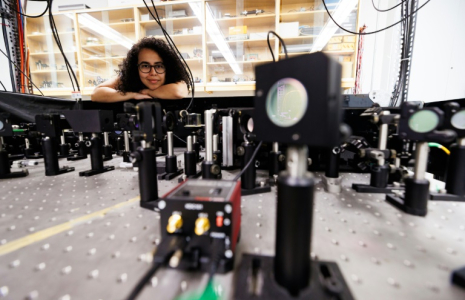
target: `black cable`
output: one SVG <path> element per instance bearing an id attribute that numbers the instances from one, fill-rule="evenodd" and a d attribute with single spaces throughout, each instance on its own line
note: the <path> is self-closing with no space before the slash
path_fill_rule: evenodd
<path id="1" fill-rule="evenodd" d="M 401 2 L 394 6 L 388 9 L 384 10 L 377 8 L 374 3 L 374 0 L 372 0 L 372 4 L 375 10 L 377 10 L 379 12 L 387 12 L 394 9 L 399 6 L 403 4 L 405 1 L 409 1 L 407 0 L 402 0 Z"/>
<path id="2" fill-rule="evenodd" d="M 26 77 L 27 77 L 34 86 L 42 95 L 43 97 L 44 95 L 40 89 L 33 83 L 32 79 L 22 72 L 18 66 L 9 58 L 8 58 L 7 54 L 0 49 L 0 52 L 5 55 L 14 66 Z M 16 92 L 15 89 L 14 92 Z"/>
<path id="3" fill-rule="evenodd" d="M 9 9 L 15 11 L 15 12 L 21 14 L 19 15 L 24 16 L 30 18 L 37 18 L 41 17 L 48 11 L 49 5 L 48 0 L 43 0 L 46 1 L 47 5 L 46 9 L 39 15 L 33 16 L 25 14 L 22 13 L 13 8 L 12 8 L 11 3 Z M 37 1 L 39 0 L 34 0 Z"/>
<path id="4" fill-rule="evenodd" d="M 391 28 L 402 22 L 406 19 L 412 15 L 416 13 L 428 3 L 432 0 L 427 0 L 426 2 L 413 12 L 409 15 L 408 15 L 403 19 L 393 24 L 382 29 L 371 32 L 354 32 L 346 29 L 339 25 L 333 18 L 328 9 L 326 5 L 325 0 L 322 0 L 323 3 L 326 11 L 329 16 L 334 23 L 342 30 L 349 33 L 357 35 L 368 35 L 378 33 Z"/>
<path id="5" fill-rule="evenodd" d="M 4 91 L 7 91 L 5 87 L 2 82 L 1 80 L 0 82 L 1 86 L 3 87 Z"/>
<path id="6" fill-rule="evenodd" d="M 178 140 L 182 141 L 182 142 L 187 144 L 187 142 L 179 137 L 175 134 L 174 133 L 173 131 L 173 136 L 177 138 Z"/>
<path id="7" fill-rule="evenodd" d="M 272 34 L 275 35 L 279 40 L 282 44 L 282 46 L 284 50 L 285 54 L 285 58 L 287 59 L 288 58 L 288 54 L 286 46 L 284 41 L 277 33 L 273 31 L 269 31 L 267 35 L 267 43 L 269 48 L 274 62 L 276 61 L 274 56 L 273 51 L 271 46 L 269 37 L 271 33 Z"/>
<path id="8" fill-rule="evenodd" d="M 171 38 L 169 34 L 165 29 L 162 24 L 155 5 L 153 1 L 154 0 L 151 0 L 152 6 L 156 15 L 156 18 L 155 16 L 150 9 L 147 4 L 145 0 L 143 0 L 145 6 L 152 17 L 160 27 L 166 39 L 169 46 L 173 52 L 175 52 L 182 61 L 185 67 L 185 69 L 189 79 L 189 83 L 185 83 L 191 88 L 191 100 L 189 104 L 185 110 L 189 110 L 193 102 L 195 94 L 195 84 L 192 73 L 188 65 L 179 51 L 174 42 Z"/>
<path id="9" fill-rule="evenodd" d="M 144 288 L 147 283 L 161 266 L 163 264 L 158 263 L 154 263 L 151 267 L 146 273 L 140 280 L 136 286 L 131 292 L 132 293 L 128 296 L 127 300 L 132 300 L 136 299 L 139 294 Z"/>
<path id="10" fill-rule="evenodd" d="M 244 167 L 239 174 L 234 177 L 233 181 L 237 181 L 245 171 L 251 164 L 254 160 L 263 142 L 264 141 L 260 141 L 251 157 L 249 161 Z"/>

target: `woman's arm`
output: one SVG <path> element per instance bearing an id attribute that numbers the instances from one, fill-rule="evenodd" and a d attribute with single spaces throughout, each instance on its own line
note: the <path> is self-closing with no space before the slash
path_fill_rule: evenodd
<path id="1" fill-rule="evenodd" d="M 158 88 L 154 90 L 145 89 L 140 91 L 141 94 L 148 95 L 154 98 L 165 99 L 181 99 L 188 96 L 189 92 L 187 86 L 187 84 L 183 81 L 181 81 L 177 83 L 167 84 L 163 85 Z"/>
<path id="2" fill-rule="evenodd" d="M 106 81 L 102 83 L 96 87 L 91 95 L 91 100 L 95 102 L 103 102 L 108 103 L 124 101 L 132 99 L 138 99 L 136 100 L 147 99 L 151 99 L 150 95 L 145 95 L 140 93 L 128 92 L 124 94 L 116 90 L 118 84 L 119 78 L 115 78 Z"/>

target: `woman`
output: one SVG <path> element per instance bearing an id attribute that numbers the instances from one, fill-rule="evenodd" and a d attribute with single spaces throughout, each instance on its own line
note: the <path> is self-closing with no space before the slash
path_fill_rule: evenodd
<path id="1" fill-rule="evenodd" d="M 104 82 L 96 87 L 91 96 L 92 101 L 99 102 L 114 102 L 125 101 L 131 99 L 139 100 L 156 98 L 165 99 L 180 99 L 186 97 L 189 92 L 187 84 L 188 80 L 188 76 L 181 62 L 176 55 L 163 40 L 158 39 L 151 37 L 145 37 L 135 44 L 129 51 L 120 68 L 120 73 L 118 77 Z"/>

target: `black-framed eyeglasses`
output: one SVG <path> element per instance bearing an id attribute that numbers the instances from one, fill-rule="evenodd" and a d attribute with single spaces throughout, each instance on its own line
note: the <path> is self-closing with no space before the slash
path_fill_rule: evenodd
<path id="1" fill-rule="evenodd" d="M 147 63 L 140 63 L 138 66 L 139 70 L 143 73 L 150 73 L 152 68 L 154 69 L 157 74 L 162 74 L 166 72 L 166 69 L 164 65 L 163 64 L 159 64 L 151 65 Z"/>

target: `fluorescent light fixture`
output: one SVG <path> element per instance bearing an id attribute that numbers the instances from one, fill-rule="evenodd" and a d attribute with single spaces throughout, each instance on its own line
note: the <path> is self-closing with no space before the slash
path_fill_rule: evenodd
<path id="1" fill-rule="evenodd" d="M 78 14 L 78 19 L 79 23 L 86 27 L 86 31 L 89 31 L 96 35 L 102 36 L 130 50 L 134 42 L 132 40 L 124 36 L 117 31 L 93 17 L 86 13 Z"/>
<path id="2" fill-rule="evenodd" d="M 316 39 L 310 52 L 315 52 L 320 51 L 324 48 L 331 38 L 339 28 L 329 17 L 327 21 L 320 33 Z M 337 6 L 331 15 L 335 21 L 339 24 L 343 23 L 353 10 L 357 6 L 358 0 L 340 0 Z"/>
<path id="3" fill-rule="evenodd" d="M 210 7 L 207 2 L 206 9 L 206 29 L 208 34 L 219 50 L 236 75 L 240 75 L 243 74 L 242 70 L 236 60 L 232 50 L 229 45 L 225 40 L 225 38 L 220 29 L 217 23 L 214 19 L 213 14 Z M 194 12 L 203 25 L 203 20 L 201 20 L 201 16 L 200 3 L 188 3 Z"/>

